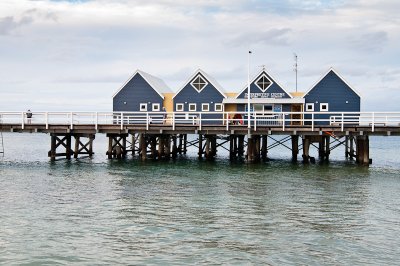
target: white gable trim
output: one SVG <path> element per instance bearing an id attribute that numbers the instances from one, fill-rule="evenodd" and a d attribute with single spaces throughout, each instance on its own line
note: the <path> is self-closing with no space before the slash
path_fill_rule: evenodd
<path id="1" fill-rule="evenodd" d="M 293 96 L 285 90 L 285 88 L 279 83 L 276 80 L 273 76 L 264 69 L 262 69 L 250 82 L 250 84 L 254 83 L 256 81 L 257 77 L 261 75 L 263 73 L 267 74 L 272 80 L 271 79 L 272 84 L 263 92 L 265 92 L 271 87 L 273 83 L 275 83 L 291 98 L 293 98 Z M 235 98 L 237 99 L 244 91 L 248 89 L 248 84 L 246 84 L 246 86 L 239 92 Z"/>
<path id="2" fill-rule="evenodd" d="M 113 96 L 113 98 L 130 82 L 138 73 L 149 85 L 149 86 L 153 88 L 153 90 L 157 92 L 162 99 L 164 99 L 164 95 L 158 91 L 158 90 L 154 88 L 152 84 L 139 72 L 142 72 L 138 69 L 139 70 L 136 70 L 134 74 L 123 84 Z"/>
<path id="3" fill-rule="evenodd" d="M 213 85 L 214 89 L 215 87 L 219 93 L 225 98 L 227 98 L 227 97 L 220 86 L 220 85 L 215 83 L 212 78 L 208 77 L 210 76 L 200 69 L 199 69 L 194 72 L 194 73 L 184 84 L 175 94 L 173 97 L 173 99 L 191 82 L 193 78 L 200 74 L 205 78 L 206 82 L 207 82 Z M 198 92 L 197 90 L 193 88 L 193 90 L 197 91 Z"/>
<path id="4" fill-rule="evenodd" d="M 319 80 L 315 83 L 314 84 L 303 96 L 304 99 L 307 95 L 309 93 L 327 76 L 331 71 L 335 73 L 347 86 L 361 98 L 361 94 L 346 81 L 332 66 Z"/>

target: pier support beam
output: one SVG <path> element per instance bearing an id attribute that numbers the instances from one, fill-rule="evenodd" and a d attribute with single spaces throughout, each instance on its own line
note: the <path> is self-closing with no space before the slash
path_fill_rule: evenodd
<path id="1" fill-rule="evenodd" d="M 75 141 L 74 158 L 78 158 L 78 155 L 87 155 L 90 157 L 92 157 L 94 153 L 93 150 L 93 140 L 95 139 L 95 135 L 93 134 L 74 134 Z M 82 138 L 86 138 L 88 139 L 86 143 L 82 142 Z"/>
<path id="2" fill-rule="evenodd" d="M 262 137 L 262 141 L 261 156 L 262 160 L 265 161 L 268 159 L 268 135 L 263 135 Z"/>
<path id="3" fill-rule="evenodd" d="M 306 136 L 304 136 L 302 140 L 303 150 L 303 156 L 302 154 L 303 159 L 303 163 L 308 163 L 310 162 L 310 158 L 309 153 L 310 143 L 311 143 L 309 138 Z"/>
<path id="4" fill-rule="evenodd" d="M 292 149 L 292 161 L 297 161 L 297 157 L 299 152 L 299 136 L 297 135 L 291 135 Z"/>
<path id="5" fill-rule="evenodd" d="M 53 133 L 49 136 L 51 136 L 51 147 L 49 152 L 48 153 L 48 157 L 50 157 L 51 161 L 55 161 L 57 157 L 61 157 L 65 156 L 66 159 L 71 159 L 73 152 L 71 148 L 71 134 L 55 134 Z M 65 148 L 65 152 L 57 153 L 57 148 L 61 146 Z"/>
<path id="6" fill-rule="evenodd" d="M 198 158 L 201 159 L 203 158 L 203 135 L 201 134 L 199 134 L 198 139 L 199 137 L 198 146 Z"/>
<path id="7" fill-rule="evenodd" d="M 215 156 L 217 152 L 217 144 L 216 135 L 205 135 L 206 140 L 205 153 L 205 158 L 209 160 L 214 159 Z"/>
<path id="8" fill-rule="evenodd" d="M 356 152 L 356 162 L 362 165 L 368 165 L 372 163 L 372 161 L 369 157 L 369 137 L 366 135 L 362 136 L 357 136 L 356 141 L 357 147 Z"/>
<path id="9" fill-rule="evenodd" d="M 128 134 L 106 134 L 109 139 L 108 149 L 106 153 L 109 159 L 115 158 L 122 159 L 120 158 L 125 158 L 127 153 L 126 140 Z"/>
<path id="10" fill-rule="evenodd" d="M 247 153 L 247 159 L 248 163 L 252 163 L 259 162 L 260 160 L 260 137 L 261 136 L 253 135 L 248 138 Z"/>

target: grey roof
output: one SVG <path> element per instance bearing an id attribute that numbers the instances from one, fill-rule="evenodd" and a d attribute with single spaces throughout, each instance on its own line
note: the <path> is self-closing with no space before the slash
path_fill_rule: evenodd
<path id="1" fill-rule="evenodd" d="M 173 92 L 163 80 L 152 75 L 139 69 L 135 71 L 135 72 L 118 90 L 113 96 L 114 97 L 129 83 L 132 78 L 138 74 L 142 76 L 149 85 L 163 98 L 164 98 L 163 92 L 164 93 L 173 93 Z"/>

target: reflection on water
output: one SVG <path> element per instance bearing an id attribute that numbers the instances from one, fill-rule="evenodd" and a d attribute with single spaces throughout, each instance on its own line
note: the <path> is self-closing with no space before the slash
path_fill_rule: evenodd
<path id="1" fill-rule="evenodd" d="M 374 163 L 371 167 L 359 167 L 353 163 L 344 161 L 341 153 L 328 164 L 316 165 L 293 164 L 283 157 L 262 164 L 250 165 L 230 162 L 222 157 L 213 162 L 199 161 L 189 157 L 173 162 L 141 162 L 137 160 L 107 161 L 103 153 L 98 152 L 94 159 L 50 162 L 34 153 L 22 153 L 17 147 L 26 145 L 22 133 L 12 156 L 6 157 L 0 164 L 0 264 L 51 264 L 55 263 L 110 264 L 263 264 L 394 264 L 398 261 L 400 201 L 399 164 L 386 154 L 396 154 L 399 143 L 375 142 Z M 47 139 L 37 139 L 37 143 L 32 146 L 33 151 L 42 151 Z M 384 153 L 378 152 L 387 145 Z"/>

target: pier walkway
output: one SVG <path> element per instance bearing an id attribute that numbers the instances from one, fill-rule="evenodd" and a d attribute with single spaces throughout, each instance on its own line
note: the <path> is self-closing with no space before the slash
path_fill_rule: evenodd
<path id="1" fill-rule="evenodd" d="M 256 161 L 267 158 L 268 149 L 272 145 L 267 143 L 269 137 L 273 135 L 283 135 L 290 136 L 292 143 L 291 147 L 293 158 L 297 157 L 298 150 L 303 149 L 303 161 L 310 161 L 309 148 L 314 143 L 318 143 L 320 157 L 328 159 L 331 139 L 345 146 L 345 155 L 352 157 L 365 164 L 370 163 L 369 152 L 369 135 L 389 136 L 400 136 L 400 112 L 293 112 L 251 113 L 249 118 L 247 112 L 176 112 L 172 113 L 154 112 L 33 112 L 29 119 L 26 112 L 0 112 L 0 132 L 11 132 L 49 133 L 52 137 L 49 155 L 53 161 L 58 156 L 71 157 L 81 155 L 93 155 L 92 144 L 96 134 L 101 133 L 106 134 L 109 139 L 109 148 L 107 153 L 109 158 L 118 157 L 124 157 L 129 151 L 138 153 L 142 159 L 151 158 L 164 158 L 175 157 L 179 153 L 185 153 L 188 145 L 197 147 L 199 151 L 199 157 L 213 158 L 217 152 L 217 148 L 229 142 L 230 157 L 234 158 L 244 155 L 244 149 L 247 148 L 246 158 L 250 161 Z M 187 142 L 187 134 L 194 134 L 198 137 L 196 141 Z M 71 147 L 71 138 L 75 138 L 75 151 Z M 65 152 L 58 153 L 56 148 L 65 148 Z M 302 144 L 297 140 L 300 136 L 302 140 Z M 128 136 L 132 136 L 131 140 L 127 140 Z M 85 138 L 88 142 L 81 142 Z"/>

